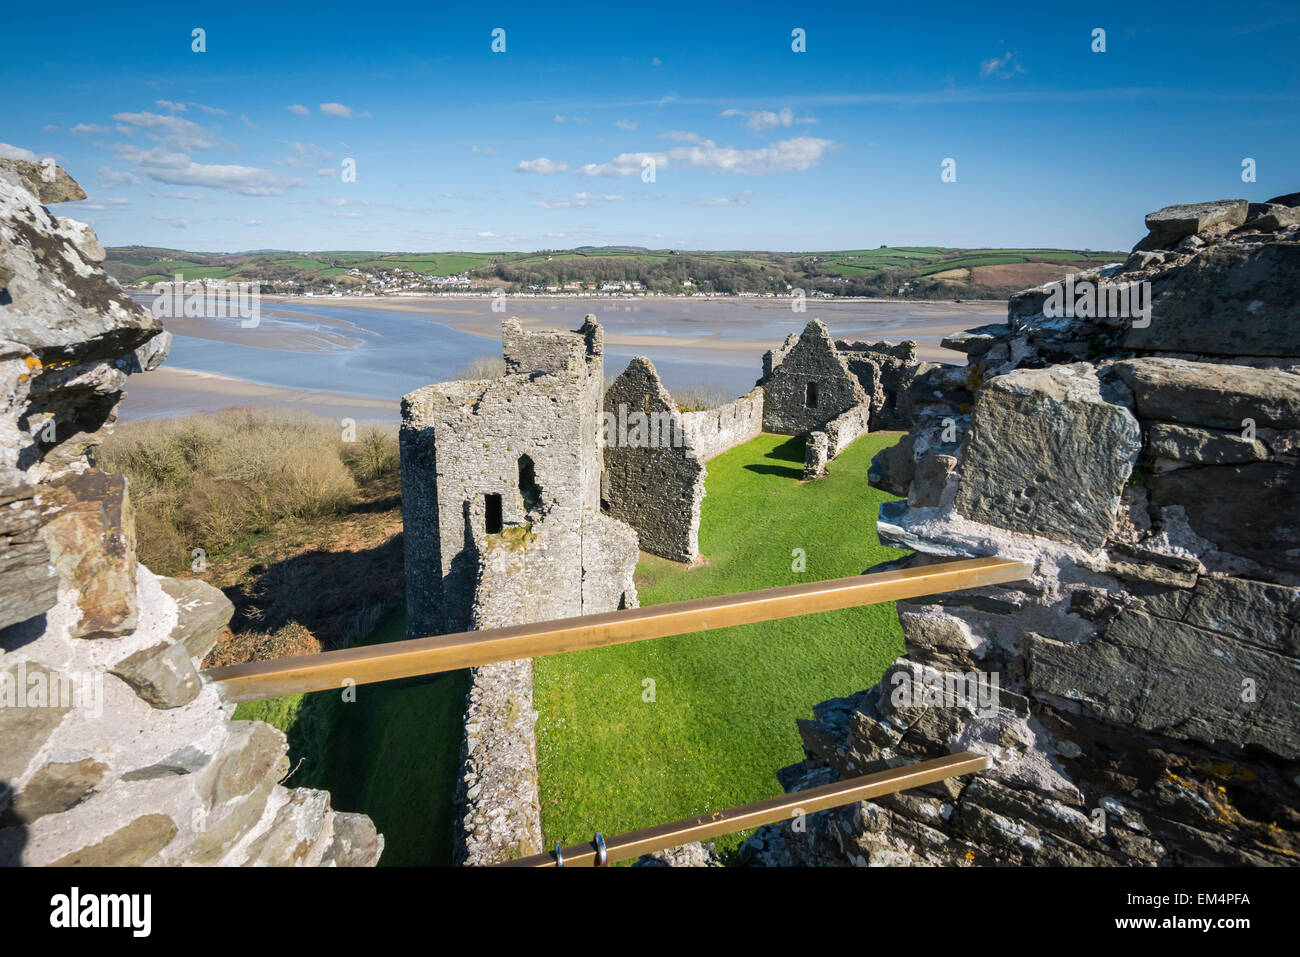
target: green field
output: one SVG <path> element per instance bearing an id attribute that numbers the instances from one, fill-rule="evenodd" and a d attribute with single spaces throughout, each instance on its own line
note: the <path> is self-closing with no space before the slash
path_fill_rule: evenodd
<path id="1" fill-rule="evenodd" d="M 809 716 L 815 703 L 867 689 L 903 650 L 901 632 L 892 603 L 540 658 L 534 662 L 542 810 L 546 843 L 588 841 L 595 830 L 616 833 L 780 794 L 775 771 L 803 759 L 794 719 Z M 866 485 L 865 473 L 873 454 L 897 440 L 897 435 L 866 435 L 831 463 L 829 476 L 802 483 L 803 440 L 766 434 L 709 462 L 699 545 L 708 563 L 692 568 L 645 556 L 636 569 L 640 602 L 645 605 L 858 574 L 873 565 L 905 554 L 879 545 L 875 530 L 878 507 L 891 497 Z M 806 571 L 792 572 L 793 549 L 806 551 Z M 718 841 L 720 851 L 739 846 L 740 835 Z M 646 701 L 646 678 L 654 681 L 654 702 Z"/>
<path id="2" fill-rule="evenodd" d="M 468 686 L 465 671 L 429 677 L 355 687 L 355 702 L 343 702 L 341 693 L 321 692 L 239 704 L 235 718 L 265 720 L 288 734 L 292 773 L 284 783 L 288 786 L 329 789 L 334 809 L 368 813 L 387 842 L 380 863 L 389 866 L 450 866 L 454 831 L 453 800 L 458 771 L 465 697 Z M 404 639 L 404 613 L 391 613 L 363 645 Z"/>
<path id="3" fill-rule="evenodd" d="M 908 297 L 947 298 L 957 293 L 951 280 L 929 280 L 931 274 L 961 267 L 1035 261 L 1060 264 L 1063 274 L 1080 264 L 1115 260 L 1124 254 L 1050 249 L 962 249 L 932 246 L 885 247 L 814 252 L 652 250 L 638 247 L 610 246 L 528 252 L 413 252 L 373 253 L 352 251 L 314 252 L 266 251 L 250 253 L 200 253 L 150 247 L 109 247 L 104 268 L 121 283 L 168 281 L 178 273 L 186 280 L 208 278 L 279 283 L 278 290 L 350 291 L 367 285 L 367 279 L 346 275 L 353 267 L 377 275 L 390 273 L 383 282 L 394 283 L 393 270 L 407 270 L 424 276 L 469 275 L 479 290 L 502 287 L 515 291 L 534 291 L 575 281 L 596 286 L 609 281 L 638 281 L 650 292 L 672 294 L 704 291 L 726 294 L 745 292 L 783 294 L 795 287 L 838 295 L 895 295 L 900 285 L 908 284 Z"/>

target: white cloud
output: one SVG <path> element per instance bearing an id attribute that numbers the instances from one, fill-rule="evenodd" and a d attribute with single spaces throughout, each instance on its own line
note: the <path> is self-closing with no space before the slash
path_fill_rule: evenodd
<path id="1" fill-rule="evenodd" d="M 285 164 L 298 169 L 307 169 L 318 168 L 321 161 L 327 161 L 332 159 L 332 153 L 312 143 L 295 142 L 292 143 L 294 154 L 285 160 Z"/>
<path id="2" fill-rule="evenodd" d="M 193 122 L 174 115 L 163 115 L 145 111 L 137 113 L 118 113 L 112 117 L 116 121 L 149 130 L 151 135 L 178 150 L 189 151 L 199 149 L 210 149 L 220 145 L 220 140 L 206 129 Z"/>
<path id="3" fill-rule="evenodd" d="M 28 150 L 4 142 L 0 142 L 0 158 L 6 158 L 24 160 L 37 163 L 38 159 L 36 154 Z"/>
<path id="4" fill-rule="evenodd" d="M 1002 57 L 994 57 L 981 62 L 979 74 L 982 79 L 991 76 L 1008 78 L 1018 73 L 1024 73 L 1023 67 L 1015 59 L 1015 55 L 1008 50 Z"/>
<path id="5" fill-rule="evenodd" d="M 550 175 L 568 170 L 567 163 L 553 161 L 545 157 L 540 157 L 533 160 L 521 161 L 517 168 L 517 172 L 541 175 Z"/>
<path id="6" fill-rule="evenodd" d="M 194 105 L 204 112 L 213 115 L 228 115 L 228 111 L 224 109 L 209 106 L 199 103 L 195 103 Z"/>
<path id="7" fill-rule="evenodd" d="M 43 132 L 48 133 L 58 132 L 59 128 L 56 124 L 48 124 L 43 127 Z"/>
<path id="8" fill-rule="evenodd" d="M 477 153 L 482 153 L 488 155 L 495 156 L 499 155 L 499 151 L 490 147 L 474 144 L 472 147 L 472 152 Z"/>
<path id="9" fill-rule="evenodd" d="M 795 124 L 807 124 L 816 123 L 816 119 L 812 117 L 798 117 L 791 108 L 785 107 L 777 111 L 728 109 L 719 114 L 723 117 L 739 117 L 744 118 L 746 126 L 757 133 L 772 128 L 788 128 Z"/>
<path id="10" fill-rule="evenodd" d="M 242 122 L 247 128 L 252 129 L 256 129 L 257 127 L 247 116 L 246 114 L 241 114 L 240 118 Z"/>
<path id="11" fill-rule="evenodd" d="M 625 118 L 618 119 L 614 125 L 618 128 L 627 131 L 632 131 L 636 129 L 638 124 L 635 122 Z"/>
<path id="12" fill-rule="evenodd" d="M 481 231 L 477 233 L 477 238 L 497 238 L 497 234 L 493 232 L 489 231 Z"/>
<path id="13" fill-rule="evenodd" d="M 583 192 L 577 192 L 572 194 L 570 199 L 543 201 L 536 203 L 539 208 L 546 209 L 575 208 L 593 208 L 601 206 L 607 203 L 621 201 L 625 199 L 623 195 L 611 194 L 602 195 Z"/>
<path id="14" fill-rule="evenodd" d="M 83 202 L 78 204 L 78 209 L 103 211 L 113 207 L 117 207 L 124 206 L 129 204 L 129 199 L 118 197 L 96 197 L 89 197 Z"/>
<path id="15" fill-rule="evenodd" d="M 752 191 L 747 190 L 730 194 L 726 197 L 714 198 L 707 198 L 685 201 L 685 205 L 708 207 L 722 207 L 747 205 L 748 201 L 753 195 Z"/>
<path id="16" fill-rule="evenodd" d="M 563 124 L 569 121 L 579 124 L 589 124 L 590 120 L 589 117 L 570 116 L 568 117 L 558 114 L 554 116 L 554 122 L 557 124 Z"/>
<path id="17" fill-rule="evenodd" d="M 319 103 L 319 109 L 322 114 L 340 118 L 369 118 L 371 114 L 367 111 L 362 113 L 357 113 L 350 107 L 340 103 L 335 102 Z"/>
<path id="18" fill-rule="evenodd" d="M 667 168 L 669 158 L 663 153 L 638 152 L 621 154 L 607 163 L 601 164 L 587 164 L 576 170 L 580 175 L 591 176 L 623 177 L 640 174 L 647 159 L 653 160 L 656 168 Z"/>
<path id="19" fill-rule="evenodd" d="M 160 108 L 167 109 L 173 113 L 185 112 L 186 108 L 186 104 L 182 102 L 175 102 L 164 99 L 157 99 L 154 104 Z"/>
<path id="20" fill-rule="evenodd" d="M 138 176 L 126 171 L 115 171 L 102 166 L 98 171 L 99 184 L 106 186 L 113 186 L 134 185 L 141 182 Z"/>
<path id="21" fill-rule="evenodd" d="M 70 128 L 68 132 L 75 136 L 100 135 L 107 134 L 111 132 L 109 128 L 105 126 L 90 124 L 78 124 Z"/>
<path id="22" fill-rule="evenodd" d="M 681 142 L 697 143 L 706 142 L 705 138 L 698 134 L 692 132 L 676 130 L 670 130 L 663 133 L 659 134 L 660 138 Z"/>
<path id="23" fill-rule="evenodd" d="M 192 185 L 224 190 L 242 195 L 259 196 L 281 195 L 285 190 L 301 184 L 300 180 L 275 171 L 239 165 L 208 165 L 188 161 L 184 165 L 178 164 L 163 166 L 141 165 L 141 171 L 151 178 L 171 185 Z"/>
<path id="24" fill-rule="evenodd" d="M 310 111 L 306 106 L 299 104 L 293 104 L 285 107 L 289 112 L 299 115 L 309 115 Z"/>
<path id="25" fill-rule="evenodd" d="M 580 175 L 617 177 L 639 174 L 647 157 L 653 160 L 657 169 L 678 168 L 697 168 L 716 173 L 735 173 L 754 176 L 807 170 L 817 165 L 823 156 L 835 143 L 831 140 L 808 137 L 798 137 L 781 141 L 763 148 L 742 150 L 731 147 L 719 147 L 713 141 L 696 137 L 692 134 L 680 134 L 672 138 L 687 140 L 689 145 L 675 147 L 664 153 L 624 153 L 605 164 L 587 164 L 576 170 Z"/>

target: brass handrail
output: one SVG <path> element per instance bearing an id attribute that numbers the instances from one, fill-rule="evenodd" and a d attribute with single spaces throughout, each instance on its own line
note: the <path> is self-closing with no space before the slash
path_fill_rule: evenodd
<path id="1" fill-rule="evenodd" d="M 340 687 L 347 683 L 366 684 L 499 662 L 677 635 L 861 606 L 1026 579 L 1032 570 L 1028 564 L 1005 558 L 970 558 L 919 567 L 741 593 L 563 619 L 398 641 L 228 666 L 201 671 L 204 680 L 219 684 L 226 701 L 249 701 Z"/>
<path id="2" fill-rule="evenodd" d="M 1033 568 L 1017 560 L 991 557 L 961 560 L 891 571 L 500 628 L 441 635 L 209 669 L 200 672 L 205 681 L 219 684 L 226 701 L 238 702 L 341 687 L 348 682 L 360 684 L 424 675 L 487 664 L 747 624 L 1027 579 Z"/>
<path id="3" fill-rule="evenodd" d="M 607 863 L 633 859 L 645 854 L 788 819 L 800 812 L 808 814 L 987 769 L 991 763 L 989 757 L 971 752 L 960 752 L 942 758 L 925 761 L 791 793 L 714 813 L 684 819 L 603 839 Z M 563 866 L 595 866 L 600 854 L 594 841 L 561 848 Z M 553 851 L 501 863 L 496 866 L 519 867 L 559 867 L 557 856 Z"/>

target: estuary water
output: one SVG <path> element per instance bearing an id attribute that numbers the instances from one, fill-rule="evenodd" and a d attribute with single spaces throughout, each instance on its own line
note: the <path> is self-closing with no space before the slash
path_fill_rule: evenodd
<path id="1" fill-rule="evenodd" d="M 356 299 L 263 297 L 257 327 L 243 328 L 239 319 L 163 319 L 175 339 L 165 369 L 186 370 L 298 393 L 325 393 L 391 404 L 391 410 L 377 417 L 394 421 L 400 396 L 429 383 L 455 378 L 478 356 L 500 356 L 499 324 L 504 315 L 517 315 L 528 324 L 577 329 L 586 313 L 594 313 L 605 329 L 605 375 L 612 379 L 635 355 L 649 356 L 669 390 L 704 387 L 736 396 L 750 390 L 761 373 L 761 354 L 815 318 L 823 320 L 837 339 L 917 339 L 923 359 L 959 362 L 960 356 L 939 349 L 939 340 L 951 331 L 1005 319 L 1005 302 L 938 303 L 860 300 L 808 301 L 805 312 L 792 310 L 789 300 L 648 298 L 636 299 L 510 298 L 505 313 L 494 312 L 488 298 Z M 124 418 L 201 411 L 214 407 L 212 398 L 190 402 L 171 375 L 166 402 L 146 408 L 144 400 L 123 402 Z M 231 405 L 240 404 L 239 386 L 227 384 Z"/>

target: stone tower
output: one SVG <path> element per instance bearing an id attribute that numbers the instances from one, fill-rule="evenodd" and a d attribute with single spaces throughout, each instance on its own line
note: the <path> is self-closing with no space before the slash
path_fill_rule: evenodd
<path id="1" fill-rule="evenodd" d="M 603 332 L 591 315 L 577 331 L 525 330 L 515 318 L 504 321 L 502 335 L 506 374 L 497 378 L 431 384 L 404 397 L 401 436 L 403 503 L 409 634 L 416 636 L 484 627 L 486 617 L 499 625 L 635 605 L 632 571 L 636 558 L 636 536 L 628 526 L 600 514 L 601 452 L 600 419 L 603 389 Z M 511 561 L 493 557 L 494 552 L 510 553 Z"/>

